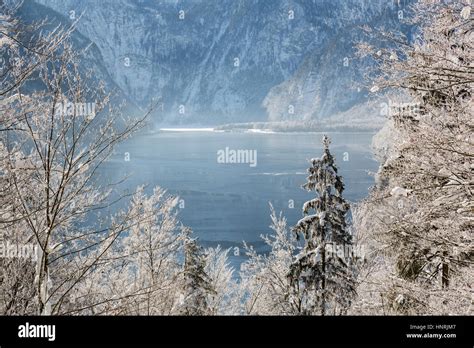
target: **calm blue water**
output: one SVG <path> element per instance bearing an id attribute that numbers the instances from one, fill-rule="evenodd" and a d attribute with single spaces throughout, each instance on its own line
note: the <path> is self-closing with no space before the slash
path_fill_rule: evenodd
<path id="1" fill-rule="evenodd" d="M 241 247 L 243 240 L 253 244 L 260 252 L 265 250 L 259 236 L 270 232 L 269 201 L 277 211 L 282 211 L 291 226 L 301 217 L 301 205 L 313 196 L 299 187 L 305 182 L 308 159 L 322 154 L 321 134 L 310 133 L 286 134 L 195 132 L 159 132 L 135 137 L 121 145 L 117 152 L 101 170 L 104 181 L 115 181 L 127 174 L 131 177 L 118 188 L 125 191 L 133 191 L 136 186 L 145 184 L 149 193 L 156 184 L 166 189 L 170 194 L 178 195 L 184 200 L 184 208 L 179 210 L 179 217 L 182 223 L 192 228 L 203 246 Z M 350 133 L 329 134 L 332 140 L 332 150 L 346 185 L 345 197 L 351 201 L 356 201 L 366 196 L 373 179 L 367 171 L 376 171 L 378 164 L 371 158 L 370 145 L 372 134 Z M 257 165 L 253 168 L 248 164 L 223 164 L 217 162 L 217 151 L 227 148 L 257 150 Z M 235 256 L 232 251 L 232 263 L 237 266 L 243 259 L 243 255 Z M 130 161 L 125 160 L 125 152 L 129 153 Z"/>

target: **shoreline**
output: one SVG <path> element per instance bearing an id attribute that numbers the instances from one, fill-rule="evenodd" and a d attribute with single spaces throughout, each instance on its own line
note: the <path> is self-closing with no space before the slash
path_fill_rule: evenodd
<path id="1" fill-rule="evenodd" d="M 148 134 L 165 133 L 207 133 L 240 133 L 263 134 L 267 135 L 276 134 L 323 134 L 327 133 L 332 134 L 376 134 L 380 129 L 360 129 L 356 128 L 336 129 L 306 130 L 294 130 L 290 129 L 286 130 L 276 130 L 269 128 L 242 128 L 238 127 L 234 128 L 227 128 L 223 129 L 219 126 L 215 127 L 165 127 L 147 131 Z"/>

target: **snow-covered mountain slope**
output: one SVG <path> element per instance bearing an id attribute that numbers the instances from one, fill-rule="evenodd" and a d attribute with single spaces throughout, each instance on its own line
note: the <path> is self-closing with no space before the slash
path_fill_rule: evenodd
<path id="1" fill-rule="evenodd" d="M 109 70 L 104 61 L 99 48 L 92 42 L 78 31 L 74 31 L 70 38 L 70 42 L 77 51 L 81 53 L 79 57 L 80 60 L 79 71 L 85 75 L 88 71 L 94 71 L 93 79 L 103 82 L 106 89 L 111 95 L 113 103 L 123 103 L 126 107 L 126 112 L 138 112 L 137 106 L 132 99 L 128 97 L 116 83 L 109 73 Z M 42 22 L 47 19 L 42 27 L 41 31 L 52 31 L 61 25 L 66 26 L 68 21 L 65 16 L 31 0 L 23 0 L 16 14 L 24 23 L 29 24 Z M 32 77 L 26 82 L 24 87 L 28 90 L 32 90 L 44 88 L 38 80 Z M 17 2 L 12 2 L 12 8 L 16 7 L 19 1 L 15 0 Z"/>
<path id="2" fill-rule="evenodd" d="M 248 121 L 322 118 L 347 110 L 364 99 L 365 90 L 352 89 L 360 80 L 360 68 L 352 58 L 353 44 L 359 37 L 357 27 L 362 24 L 398 27 L 398 11 L 404 9 L 404 1 L 340 0 L 98 0 L 36 0 L 71 19 L 81 16 L 78 27 L 79 31 L 94 42 L 100 50 L 108 71 L 120 88 L 138 104 L 145 105 L 153 98 L 161 98 L 162 103 L 154 116 L 157 121 L 184 123 L 219 123 Z"/>

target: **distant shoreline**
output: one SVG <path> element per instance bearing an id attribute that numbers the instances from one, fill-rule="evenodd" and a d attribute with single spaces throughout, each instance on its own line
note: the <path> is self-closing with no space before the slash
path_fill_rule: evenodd
<path id="1" fill-rule="evenodd" d="M 278 123 L 262 122 L 242 123 L 228 124 L 211 127 L 196 126 L 178 127 L 169 126 L 157 128 L 156 130 L 151 131 L 152 133 L 161 132 L 177 132 L 181 133 L 188 132 L 218 132 L 241 133 L 270 134 L 293 133 L 323 133 L 327 132 L 332 133 L 365 133 L 376 134 L 381 128 L 381 126 L 372 126 L 366 127 L 360 126 L 330 125 L 311 125 Z"/>
<path id="2" fill-rule="evenodd" d="M 227 131 L 248 131 L 258 133 L 311 133 L 332 132 L 351 133 L 355 132 L 372 133 L 378 132 L 383 126 L 375 123 L 368 126 L 365 124 L 359 124 L 351 125 L 310 121 L 308 122 L 288 121 L 290 122 L 259 122 L 235 123 L 227 124 L 215 127 L 216 130 Z"/>

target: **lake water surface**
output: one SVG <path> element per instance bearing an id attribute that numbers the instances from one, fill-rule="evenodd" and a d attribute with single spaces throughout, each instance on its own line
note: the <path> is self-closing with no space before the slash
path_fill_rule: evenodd
<path id="1" fill-rule="evenodd" d="M 121 190 L 132 191 L 139 185 L 145 184 L 149 193 L 155 185 L 163 186 L 170 194 L 179 195 L 184 206 L 179 212 L 179 218 L 182 223 L 192 228 L 203 246 L 233 247 L 231 262 L 236 266 L 244 259 L 244 255 L 234 255 L 235 247 L 241 248 L 243 240 L 253 244 L 258 251 L 266 251 L 259 235 L 270 233 L 269 202 L 286 216 L 289 226 L 294 225 L 301 216 L 301 209 L 304 202 L 315 196 L 299 187 L 305 182 L 308 159 L 322 155 L 321 133 L 263 133 L 247 132 L 237 133 L 205 131 L 191 131 L 181 132 L 168 130 L 156 133 L 136 136 L 120 146 L 117 152 L 102 169 L 101 174 L 107 180 L 117 180 L 125 175 L 130 175 L 129 179 L 119 186 Z M 346 185 L 345 198 L 353 202 L 366 196 L 369 188 L 373 183 L 373 177 L 368 173 L 376 171 L 378 164 L 372 159 L 370 145 L 373 134 L 359 133 L 328 133 L 332 140 L 331 149 Z M 249 163 L 218 163 L 218 151 L 247 150 L 256 151 L 257 159 L 255 167 Z"/>

